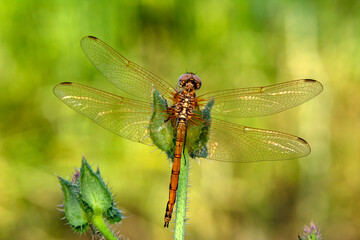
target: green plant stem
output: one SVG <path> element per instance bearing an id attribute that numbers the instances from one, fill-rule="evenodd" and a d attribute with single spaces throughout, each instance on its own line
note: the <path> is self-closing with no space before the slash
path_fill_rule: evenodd
<path id="1" fill-rule="evenodd" d="M 188 154 L 186 150 L 182 156 L 181 161 L 179 180 L 176 199 L 176 211 L 175 228 L 174 239 L 177 240 L 183 240 L 185 235 L 185 230 L 186 210 L 187 196 L 188 178 L 188 174 L 190 161 L 190 159 Z"/>
<path id="2" fill-rule="evenodd" d="M 93 225 L 94 225 L 101 234 L 108 240 L 118 240 L 118 239 L 111 231 L 106 224 L 101 214 L 95 214 L 92 220 Z"/>

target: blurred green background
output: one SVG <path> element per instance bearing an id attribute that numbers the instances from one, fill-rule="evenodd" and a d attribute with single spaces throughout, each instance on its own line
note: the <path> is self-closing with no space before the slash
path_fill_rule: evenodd
<path id="1" fill-rule="evenodd" d="M 323 93 L 306 104 L 279 114 L 261 118 L 231 121 L 249 126 L 276 130 L 297 135 L 307 140 L 312 147 L 312 155 L 298 160 L 249 164 L 233 164 L 202 160 L 199 164 L 193 160 L 191 167 L 187 234 L 186 239 L 234 239 L 279 240 L 296 239 L 303 226 L 312 220 L 320 226 L 326 239 L 360 239 L 360 48 L 360 1 L 157 1 L 153 0 L 137 1 L 19 1 L 1 0 L 0 8 L 0 239 L 91 239 L 89 235 L 80 236 L 72 232 L 57 209 L 63 198 L 55 173 L 66 178 L 79 166 L 83 154 L 94 167 L 99 166 L 116 196 L 116 202 L 128 217 L 115 229 L 131 239 L 170 239 L 173 231 L 163 228 L 163 217 L 167 200 L 171 164 L 159 150 L 123 139 L 105 130 L 66 106 L 53 95 L 52 88 L 61 81 L 72 81 L 92 86 L 117 94 L 122 94 L 94 69 L 81 50 L 79 43 L 83 36 L 92 35 L 101 39 L 128 58 L 159 75 L 175 85 L 178 77 L 187 70 L 196 72 L 203 79 L 202 93 L 222 89 L 266 85 L 302 78 L 318 79 L 324 86 Z"/>

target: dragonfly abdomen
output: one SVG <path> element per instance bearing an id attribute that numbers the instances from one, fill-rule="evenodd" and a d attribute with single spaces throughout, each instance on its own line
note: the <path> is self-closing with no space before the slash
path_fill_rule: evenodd
<path id="1" fill-rule="evenodd" d="M 178 185 L 180 170 L 181 159 L 183 147 L 184 139 L 186 131 L 186 120 L 184 119 L 180 119 L 178 124 L 177 127 L 177 131 L 176 142 L 175 151 L 172 169 L 169 188 L 169 199 L 166 207 L 166 211 L 164 220 L 164 222 L 165 220 L 164 227 L 168 227 L 169 223 L 171 220 L 174 204 L 175 206 L 176 194 L 178 186 Z"/>

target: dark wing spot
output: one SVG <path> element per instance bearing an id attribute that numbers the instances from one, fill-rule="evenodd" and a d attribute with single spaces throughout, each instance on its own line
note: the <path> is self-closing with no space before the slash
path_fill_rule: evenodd
<path id="1" fill-rule="evenodd" d="M 299 140 L 306 144 L 308 144 L 307 141 L 299 137 L 298 138 Z"/>
<path id="2" fill-rule="evenodd" d="M 61 83 L 59 84 L 61 85 L 72 85 L 72 82 L 63 82 Z"/>
<path id="3" fill-rule="evenodd" d="M 88 36 L 88 38 L 91 38 L 96 40 L 99 39 L 93 36 Z"/>
<path id="4" fill-rule="evenodd" d="M 316 80 L 310 79 L 304 79 L 304 82 L 318 82 Z"/>

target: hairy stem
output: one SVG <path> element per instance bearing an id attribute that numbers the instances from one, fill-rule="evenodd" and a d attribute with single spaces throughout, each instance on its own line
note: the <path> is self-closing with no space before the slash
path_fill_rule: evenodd
<path id="1" fill-rule="evenodd" d="M 102 235 L 108 240 L 118 240 L 118 239 L 111 231 L 106 224 L 101 214 L 95 214 L 92 222 L 93 224 Z"/>
<path id="2" fill-rule="evenodd" d="M 175 232 L 174 236 L 175 240 L 183 240 L 185 235 L 185 231 L 186 209 L 187 198 L 188 176 L 189 166 L 190 162 L 189 159 L 190 159 L 188 154 L 186 150 L 181 159 L 181 163 L 178 187 L 176 201 L 176 211 L 175 228 Z"/>

